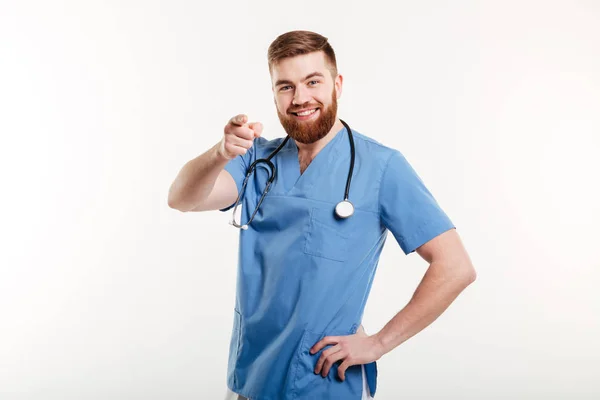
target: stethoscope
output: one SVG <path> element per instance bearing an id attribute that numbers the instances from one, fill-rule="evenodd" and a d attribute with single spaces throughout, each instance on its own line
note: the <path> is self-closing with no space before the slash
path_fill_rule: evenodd
<path id="1" fill-rule="evenodd" d="M 256 214 L 271 185 L 276 175 L 276 169 L 274 165 L 270 160 L 282 149 L 290 138 L 289 134 L 282 142 L 268 157 L 255 160 L 249 167 L 241 189 L 234 206 L 232 219 L 229 223 L 238 228 L 246 230 Z M 245 192 L 245 189 L 250 176 L 259 163 L 265 163 L 269 168 L 270 175 L 267 180 L 266 186 L 256 207 L 248 222 L 243 225 L 235 223 L 235 216 L 237 208 Z M 344 219 L 353 215 L 354 211 L 354 206 L 348 199 L 351 180 L 354 166 L 355 156 L 355 151 L 352 131 L 347 123 L 340 119 L 340 120 L 347 130 L 351 149 L 351 157 L 350 166 L 345 189 L 344 199 L 337 204 L 335 208 L 335 212 L 338 217 Z"/>

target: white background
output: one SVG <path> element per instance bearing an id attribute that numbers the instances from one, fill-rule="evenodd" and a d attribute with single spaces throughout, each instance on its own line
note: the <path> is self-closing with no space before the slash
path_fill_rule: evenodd
<path id="1" fill-rule="evenodd" d="M 89 1 L 85 2 L 0 1 L 0 169 L 2 188 L 0 215 L 0 399 L 221 399 L 225 395 L 227 351 L 233 317 L 238 231 L 227 224 L 229 212 L 183 213 L 167 207 L 168 188 L 183 164 L 218 142 L 228 119 L 239 112 L 264 123 L 264 138 L 284 136 L 274 108 L 266 57 L 268 46 L 279 34 L 296 29 L 313 30 L 330 38 L 344 82 L 338 115 L 358 131 L 404 153 L 456 225 L 479 276 L 431 326 L 380 359 L 377 399 L 592 399 L 600 398 L 600 258 L 598 252 L 600 213 L 599 175 L 600 167 L 600 3 L 591 1 L 401 2 L 368 1 L 302 2 Z M 406 304 L 428 266 L 416 253 L 406 257 L 389 233 L 363 320 L 367 333 L 375 333 Z"/>

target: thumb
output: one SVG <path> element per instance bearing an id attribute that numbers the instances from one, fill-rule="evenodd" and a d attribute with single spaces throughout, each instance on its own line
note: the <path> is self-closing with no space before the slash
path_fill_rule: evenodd
<path id="1" fill-rule="evenodd" d="M 255 137 L 260 137 L 262 133 L 263 129 L 263 127 L 262 123 L 258 122 L 253 122 L 249 124 L 248 123 L 249 128 L 253 130 L 255 133 Z"/>

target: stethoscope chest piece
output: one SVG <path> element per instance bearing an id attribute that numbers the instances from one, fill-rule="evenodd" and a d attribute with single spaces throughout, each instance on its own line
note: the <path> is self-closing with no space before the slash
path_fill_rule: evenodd
<path id="1" fill-rule="evenodd" d="M 341 218 L 347 218 L 353 215 L 354 211 L 354 208 L 351 202 L 347 200 L 343 200 L 336 205 L 335 210 L 337 216 Z"/>

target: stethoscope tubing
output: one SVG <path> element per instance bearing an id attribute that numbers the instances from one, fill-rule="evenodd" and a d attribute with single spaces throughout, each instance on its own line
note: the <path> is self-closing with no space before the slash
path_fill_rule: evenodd
<path id="1" fill-rule="evenodd" d="M 230 224 L 241 229 L 246 229 L 255 216 L 269 189 L 276 176 L 277 171 L 275 166 L 271 160 L 285 145 L 290 138 L 289 134 L 277 148 L 273 151 L 265 158 L 256 160 L 249 166 L 241 189 L 236 200 L 233 211 L 234 216 L 240 201 L 245 191 L 246 186 L 250 176 L 258 163 L 262 162 L 266 163 L 271 171 L 271 174 L 267 181 L 267 183 L 262 195 L 254 211 L 247 224 L 241 225 L 237 224 L 234 217 L 230 222 Z M 351 156 L 350 165 L 345 188 L 344 201 L 349 203 L 353 207 L 348 198 L 355 161 L 355 149 L 352 131 L 348 124 L 344 121 L 340 119 L 340 120 L 347 130 L 350 144 Z M 345 218 L 353 214 L 351 212 L 350 215 L 343 217 Z"/>

